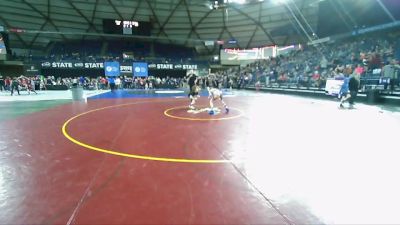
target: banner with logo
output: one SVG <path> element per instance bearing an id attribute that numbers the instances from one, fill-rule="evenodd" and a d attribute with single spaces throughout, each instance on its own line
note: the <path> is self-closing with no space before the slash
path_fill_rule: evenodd
<path id="1" fill-rule="evenodd" d="M 123 74 L 131 74 L 133 73 L 132 66 L 122 65 L 120 67 L 120 72 Z"/>
<path id="2" fill-rule="evenodd" d="M 133 75 L 136 77 L 147 77 L 148 75 L 148 64 L 143 62 L 137 62 L 133 63 Z"/>
<path id="3" fill-rule="evenodd" d="M 102 62 L 85 62 L 87 63 L 81 62 L 63 61 L 61 62 L 42 62 L 41 65 L 42 68 L 53 68 L 72 69 L 103 69 L 104 67 L 104 63 Z"/>
<path id="4" fill-rule="evenodd" d="M 156 64 L 152 63 L 148 65 L 149 70 L 150 69 L 154 69 L 161 70 L 159 69 L 168 70 L 174 70 L 172 69 L 181 70 L 197 70 L 198 68 L 199 67 L 195 64 L 172 64 L 160 63 Z"/>
<path id="5" fill-rule="evenodd" d="M 38 75 L 39 73 L 39 67 L 38 69 L 37 65 L 33 64 L 24 64 L 24 69 L 25 73 L 23 74 L 30 75 Z"/>
<path id="6" fill-rule="evenodd" d="M 214 41 L 206 41 L 204 42 L 205 46 L 214 46 Z"/>
<path id="7" fill-rule="evenodd" d="M 344 81 L 343 80 L 327 79 L 325 90 L 325 93 L 328 95 L 338 95 L 342 86 Z"/>
<path id="8" fill-rule="evenodd" d="M 1 55 L 5 55 L 7 53 L 6 50 L 5 42 L 4 42 L 2 34 L 0 34 L 0 53 Z"/>
<path id="9" fill-rule="evenodd" d="M 120 76 L 120 66 L 119 62 L 106 62 L 104 63 L 105 69 L 105 75 L 108 76 Z"/>
<path id="10" fill-rule="evenodd" d="M 65 69 L 102 69 L 106 70 L 107 64 L 112 62 L 93 62 L 71 61 L 46 61 L 41 63 L 41 68 L 46 68 L 58 69 L 56 68 Z M 132 62 L 135 64 L 145 63 L 147 66 L 142 65 L 148 70 L 197 70 L 199 69 L 197 64 L 191 64 L 169 63 L 158 63 L 136 62 Z M 123 63 L 119 64 L 119 73 L 132 74 L 134 71 L 134 67 L 132 63 Z M 119 63 L 116 61 L 112 63 Z"/>

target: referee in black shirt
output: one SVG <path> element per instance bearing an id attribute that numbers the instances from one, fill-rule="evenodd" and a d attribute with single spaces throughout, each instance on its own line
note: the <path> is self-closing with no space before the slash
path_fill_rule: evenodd
<path id="1" fill-rule="evenodd" d="M 188 80 L 188 83 L 190 91 L 191 91 L 194 85 L 196 85 L 197 76 L 195 74 L 191 74 Z"/>
<path id="2" fill-rule="evenodd" d="M 357 96 L 359 88 L 359 82 L 357 78 L 353 75 L 350 79 L 349 82 L 349 86 L 350 96 L 351 96 L 349 100 L 350 107 L 353 108 L 354 106 L 354 102 Z"/>

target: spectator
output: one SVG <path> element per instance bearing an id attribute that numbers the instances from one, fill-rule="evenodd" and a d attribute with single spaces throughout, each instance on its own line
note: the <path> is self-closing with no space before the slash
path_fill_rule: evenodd
<path id="1" fill-rule="evenodd" d="M 1 92 L 6 90 L 5 86 L 5 82 L 4 78 L 0 75 L 0 90 Z"/>
<path id="2" fill-rule="evenodd" d="M 115 81 L 114 77 L 108 77 L 108 82 L 110 86 L 111 91 L 114 92 L 115 88 Z"/>
<path id="3" fill-rule="evenodd" d="M 14 90 L 16 90 L 18 94 L 19 95 L 20 95 L 19 88 L 19 84 L 20 86 L 18 79 L 19 78 L 14 78 L 11 82 L 11 96 L 13 96 L 14 92 Z"/>

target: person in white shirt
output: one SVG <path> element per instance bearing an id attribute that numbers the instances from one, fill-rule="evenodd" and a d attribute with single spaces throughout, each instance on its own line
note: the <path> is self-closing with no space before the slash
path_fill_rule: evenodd
<path id="1" fill-rule="evenodd" d="M 118 76 L 115 80 L 115 84 L 117 89 L 119 89 L 121 84 L 121 80 Z"/>
<path id="2" fill-rule="evenodd" d="M 223 105 L 225 109 L 225 112 L 228 113 L 229 111 L 229 109 L 225 102 L 224 103 L 223 98 L 222 91 L 216 88 L 214 88 L 208 87 L 209 97 L 209 102 L 211 110 L 210 109 L 210 114 L 214 114 L 214 106 L 213 102 L 216 100 L 220 100 L 220 101 Z"/>

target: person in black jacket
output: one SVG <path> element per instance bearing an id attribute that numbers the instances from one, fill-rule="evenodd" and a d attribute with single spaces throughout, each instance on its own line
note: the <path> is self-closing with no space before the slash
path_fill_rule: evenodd
<path id="1" fill-rule="evenodd" d="M 4 78 L 0 75 L 0 91 L 6 90 L 5 86 L 5 82 Z"/>
<path id="2" fill-rule="evenodd" d="M 189 88 L 189 92 L 188 96 L 190 100 L 190 103 L 189 108 L 191 109 L 195 109 L 195 105 L 196 101 L 199 96 L 199 93 L 201 89 L 198 84 L 198 79 L 196 75 L 195 74 L 191 74 L 188 81 Z"/>
<path id="3" fill-rule="evenodd" d="M 11 86 L 11 96 L 13 96 L 14 92 L 14 90 L 16 90 L 18 94 L 19 95 L 20 95 L 19 86 L 19 82 L 18 78 L 14 78 L 12 81 Z"/>
<path id="4" fill-rule="evenodd" d="M 354 102 L 357 96 L 359 88 L 359 82 L 357 78 L 354 75 L 350 77 L 349 84 L 349 88 L 350 96 L 351 96 L 349 100 L 350 107 L 353 108 L 354 106 Z"/>

